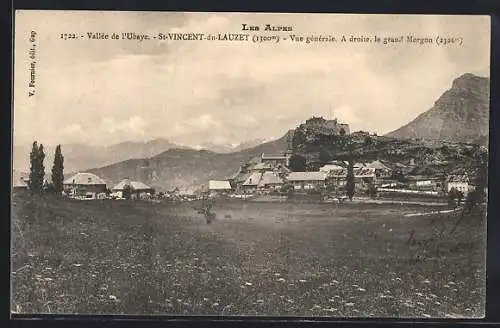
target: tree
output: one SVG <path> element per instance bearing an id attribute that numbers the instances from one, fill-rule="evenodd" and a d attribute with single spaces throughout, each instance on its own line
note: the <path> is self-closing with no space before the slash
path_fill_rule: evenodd
<path id="1" fill-rule="evenodd" d="M 302 172 L 306 171 L 307 166 L 306 163 L 306 158 L 302 156 L 298 155 L 293 155 L 290 157 L 289 166 L 290 170 L 294 172 Z"/>
<path id="2" fill-rule="evenodd" d="M 377 189 L 373 183 L 374 182 L 371 182 L 368 184 L 367 193 L 371 198 L 375 198 L 377 195 Z"/>
<path id="3" fill-rule="evenodd" d="M 326 191 L 328 194 L 332 194 L 335 193 L 336 189 L 336 185 L 332 181 L 328 181 L 326 184 Z"/>
<path id="4" fill-rule="evenodd" d="M 44 162 L 45 156 L 43 144 L 40 144 L 39 148 L 38 149 L 38 169 L 39 167 L 38 175 L 38 179 L 40 183 L 40 185 L 42 189 L 40 190 L 43 190 L 43 186 L 45 181 L 45 171 Z"/>
<path id="5" fill-rule="evenodd" d="M 61 144 L 56 147 L 54 158 L 54 163 L 52 169 L 52 184 L 54 189 L 54 193 L 61 194 L 63 190 L 64 174 L 64 158 L 61 151 Z"/>
<path id="6" fill-rule="evenodd" d="M 30 190 L 35 193 L 42 193 L 44 185 L 45 171 L 43 163 L 45 158 L 44 150 L 43 149 L 43 145 L 38 146 L 37 141 L 33 142 L 32 150 L 30 154 L 30 165 L 29 186 Z"/>
<path id="7" fill-rule="evenodd" d="M 306 143 L 306 137 L 304 132 L 299 128 L 297 128 L 294 133 L 292 139 L 292 148 L 294 151 L 296 150 Z"/>
<path id="8" fill-rule="evenodd" d="M 327 149 L 322 148 L 319 153 L 319 161 L 323 164 L 324 164 L 328 163 L 331 159 L 330 153 L 326 150 Z"/>
<path id="9" fill-rule="evenodd" d="M 294 186 L 292 184 L 288 183 L 287 183 L 283 185 L 281 189 L 281 192 L 285 194 L 290 198 L 293 197 L 294 191 Z"/>
<path id="10" fill-rule="evenodd" d="M 475 163 L 476 166 L 475 171 L 474 186 L 474 190 L 470 192 L 467 196 L 465 205 L 466 209 L 470 211 L 474 208 L 479 204 L 483 203 L 487 199 L 486 191 L 488 184 L 488 157 L 487 152 L 481 152 L 476 154 Z"/>
<path id="11" fill-rule="evenodd" d="M 346 189 L 347 195 L 351 201 L 354 195 L 355 190 L 354 171 L 354 165 L 351 159 L 349 162 L 347 170 L 346 185 Z"/>
<path id="12" fill-rule="evenodd" d="M 132 193 L 132 189 L 130 185 L 126 184 L 123 188 L 122 195 L 123 198 L 129 200 L 131 199 Z"/>
<path id="13" fill-rule="evenodd" d="M 38 181 L 38 146 L 36 140 L 33 144 L 32 149 L 30 153 L 30 166 L 29 183 L 29 187 L 32 192 L 40 192 L 41 188 L 41 186 Z"/>
<path id="14" fill-rule="evenodd" d="M 312 172 L 319 171 L 321 167 L 321 164 L 317 162 L 311 162 L 307 164 L 306 165 L 306 171 Z"/>
<path id="15" fill-rule="evenodd" d="M 461 202 L 464 196 L 464 193 L 461 191 L 457 191 L 456 195 L 457 201 L 457 205 L 460 206 L 461 204 Z"/>
<path id="16" fill-rule="evenodd" d="M 458 197 L 458 190 L 454 187 L 450 189 L 448 193 L 449 203 L 450 204 L 455 204 L 455 199 L 459 198 Z"/>

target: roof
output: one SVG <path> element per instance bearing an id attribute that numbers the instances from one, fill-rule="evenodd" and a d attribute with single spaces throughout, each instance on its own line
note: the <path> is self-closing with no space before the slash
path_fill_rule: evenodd
<path id="1" fill-rule="evenodd" d="M 353 171 L 355 177 L 358 178 L 365 178 L 374 177 L 375 175 L 375 169 L 373 168 L 369 168 L 365 167 L 363 168 L 354 168 Z M 330 172 L 329 176 L 334 177 L 347 177 L 347 169 L 341 169 L 343 170 L 334 171 Z"/>
<path id="2" fill-rule="evenodd" d="M 262 159 L 265 160 L 286 160 L 287 158 L 287 156 L 282 154 L 264 154 L 264 152 L 261 156 Z"/>
<path id="3" fill-rule="evenodd" d="M 358 169 L 354 169 L 354 173 L 355 177 L 371 177 L 375 176 L 375 168 L 372 168 L 365 167 Z"/>
<path id="4" fill-rule="evenodd" d="M 437 177 L 432 177 L 421 175 L 414 175 L 412 176 L 407 176 L 408 180 L 415 181 L 420 181 L 435 180 L 439 180 L 439 178 Z"/>
<path id="5" fill-rule="evenodd" d="M 287 176 L 288 181 L 323 181 L 327 178 L 327 173 L 325 172 L 292 172 Z"/>
<path id="6" fill-rule="evenodd" d="M 78 173 L 73 176 L 69 178 L 64 181 L 64 184 L 69 185 L 73 184 L 80 185 L 106 185 L 105 181 L 96 175 L 91 173 Z"/>
<path id="7" fill-rule="evenodd" d="M 354 168 L 361 168 L 367 166 L 363 163 L 359 162 L 354 164 Z"/>
<path id="8" fill-rule="evenodd" d="M 321 172 L 328 172 L 333 171 L 345 169 L 343 167 L 338 165 L 332 164 L 328 164 L 323 166 L 320 169 Z"/>
<path id="9" fill-rule="evenodd" d="M 120 191 L 125 189 L 123 188 L 127 185 L 129 185 L 130 186 L 132 190 L 152 190 L 152 188 L 145 184 L 141 182 L 128 180 L 129 179 L 125 179 L 123 180 L 112 188 L 113 191 Z"/>
<path id="10" fill-rule="evenodd" d="M 271 167 L 272 166 L 268 163 L 260 163 L 256 164 L 251 167 L 250 166 L 250 170 L 261 170 L 270 169 Z"/>
<path id="11" fill-rule="evenodd" d="M 466 175 L 452 175 L 447 178 L 447 182 L 450 183 L 469 183 L 470 181 L 469 177 Z"/>
<path id="12" fill-rule="evenodd" d="M 366 165 L 366 167 L 373 168 L 379 170 L 389 170 L 390 168 L 378 160 L 376 160 Z"/>
<path id="13" fill-rule="evenodd" d="M 246 173 L 240 173 L 234 178 L 234 182 L 239 183 L 243 183 L 250 177 L 252 173 L 248 173 L 248 172 Z"/>
<path id="14" fill-rule="evenodd" d="M 231 185 L 230 185 L 229 181 L 211 180 L 209 182 L 209 190 L 227 190 L 231 189 Z"/>
<path id="15" fill-rule="evenodd" d="M 262 175 L 262 173 L 252 173 L 246 180 L 243 184 L 243 186 L 257 186 L 259 183 L 261 179 Z"/>
<path id="16" fill-rule="evenodd" d="M 265 172 L 262 176 L 260 182 L 259 181 L 259 186 L 264 186 L 274 184 L 282 184 L 283 182 L 283 180 L 276 174 L 272 172 Z"/>

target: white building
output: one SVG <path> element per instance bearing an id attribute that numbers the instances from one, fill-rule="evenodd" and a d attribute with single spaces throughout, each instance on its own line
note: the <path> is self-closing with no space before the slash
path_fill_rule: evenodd
<path id="1" fill-rule="evenodd" d="M 105 181 L 99 177 L 94 174 L 90 173 L 84 173 L 80 172 L 65 180 L 63 183 L 65 193 L 72 197 L 83 197 L 89 199 L 95 199 L 100 194 L 105 193 L 107 189 Z"/>
<path id="2" fill-rule="evenodd" d="M 320 172 L 331 173 L 340 172 L 344 170 L 344 167 L 340 166 L 341 165 L 332 164 L 328 164 L 323 166 L 319 169 Z"/>
<path id="3" fill-rule="evenodd" d="M 447 184 L 447 191 L 450 192 L 453 188 L 459 191 L 460 191 L 465 195 L 474 190 L 474 186 L 472 185 L 471 184 L 470 180 L 467 175 L 451 175 L 453 176 L 449 176 L 446 182 Z"/>
<path id="4" fill-rule="evenodd" d="M 112 192 L 118 197 L 123 198 L 123 192 L 127 187 L 130 188 L 132 198 L 139 198 L 146 195 L 154 193 L 154 189 L 145 184 L 141 182 L 136 181 L 132 181 L 126 178 L 112 188 Z"/>
<path id="5" fill-rule="evenodd" d="M 292 172 L 287 176 L 287 181 L 291 183 L 294 187 L 294 189 L 301 190 L 308 190 L 313 189 L 317 187 L 321 187 L 325 186 L 326 180 L 328 173 L 324 172 Z"/>
<path id="6" fill-rule="evenodd" d="M 229 181 L 223 180 L 211 180 L 209 181 L 209 185 L 208 187 L 209 191 L 228 191 L 232 189 L 230 184 Z"/>
<path id="7" fill-rule="evenodd" d="M 272 168 L 281 167 L 288 167 L 290 158 L 289 154 L 266 154 L 262 153 L 261 156 L 261 163 L 270 165 Z"/>

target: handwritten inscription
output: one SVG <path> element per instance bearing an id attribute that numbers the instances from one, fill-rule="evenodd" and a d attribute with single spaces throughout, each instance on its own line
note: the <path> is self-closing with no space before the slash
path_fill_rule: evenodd
<path id="1" fill-rule="evenodd" d="M 475 246 L 469 242 L 456 241 L 455 233 L 465 217 L 464 213 L 461 213 L 458 217 L 453 219 L 450 217 L 446 218 L 442 217 L 436 217 L 431 221 L 431 225 L 435 228 L 438 228 L 436 232 L 430 236 L 422 237 L 418 237 L 415 230 L 411 230 L 409 237 L 406 242 L 407 246 L 416 251 L 414 258 L 415 262 L 421 262 L 434 257 L 438 257 L 442 255 L 469 250 Z M 447 225 L 447 221 L 451 221 Z"/>

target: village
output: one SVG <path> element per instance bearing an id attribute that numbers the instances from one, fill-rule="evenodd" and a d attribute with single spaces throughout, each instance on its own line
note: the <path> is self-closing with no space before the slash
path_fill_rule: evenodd
<path id="1" fill-rule="evenodd" d="M 421 175 L 412 174 L 416 165 L 414 157 L 406 162 L 397 162 L 380 159 L 351 163 L 351 169 L 349 161 L 336 159 L 317 165 L 317 169 L 297 169 L 290 164 L 294 156 L 292 135 L 288 141 L 288 149 L 284 152 L 275 154 L 263 153 L 250 159 L 241 165 L 236 173 L 222 180 L 209 180 L 194 193 L 184 192 L 178 188 L 168 191 L 159 191 L 142 181 L 135 181 L 127 177 L 115 185 L 106 184 L 105 178 L 86 172 L 78 172 L 64 181 L 63 195 L 69 199 L 86 200 L 111 199 L 117 200 L 134 199 L 154 201 L 171 200 L 190 201 L 209 197 L 223 197 L 256 200 L 281 200 L 296 197 L 326 201 L 342 201 L 348 198 L 362 199 L 384 198 L 398 196 L 420 196 L 432 199 L 449 199 L 450 196 L 458 200 L 464 199 L 474 188 L 472 177 L 466 174 L 435 175 L 431 174 Z M 337 121 L 313 118 L 305 122 L 307 126 L 315 131 L 324 135 L 349 135 L 349 125 Z M 28 179 L 22 178 L 18 181 L 14 181 L 14 190 L 28 190 Z M 349 198 L 346 189 L 350 168 L 354 189 L 353 194 Z M 318 159 L 302 158 L 310 162 Z M 353 132 L 354 137 L 362 132 Z M 50 181 L 45 181 L 45 186 L 49 185 Z"/>

